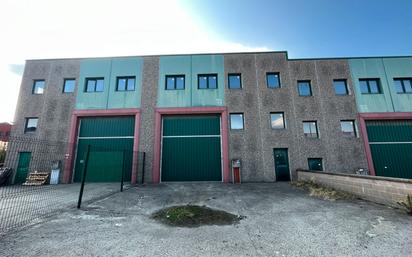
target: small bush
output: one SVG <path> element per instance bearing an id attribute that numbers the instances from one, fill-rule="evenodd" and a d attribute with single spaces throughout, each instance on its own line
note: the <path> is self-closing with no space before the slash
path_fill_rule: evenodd
<path id="1" fill-rule="evenodd" d="M 317 183 L 312 180 L 304 180 L 306 181 L 301 181 L 291 182 L 292 185 L 303 189 L 309 191 L 310 196 L 318 197 L 327 200 L 333 201 L 341 199 L 345 199 L 348 200 L 353 199 L 356 197 L 354 195 L 349 193 L 336 190 L 332 188 L 321 185 Z"/>
<path id="2" fill-rule="evenodd" d="M 407 195 L 405 200 L 398 201 L 397 203 L 406 209 L 407 213 L 410 215 L 412 215 L 412 194 L 409 194 Z"/>

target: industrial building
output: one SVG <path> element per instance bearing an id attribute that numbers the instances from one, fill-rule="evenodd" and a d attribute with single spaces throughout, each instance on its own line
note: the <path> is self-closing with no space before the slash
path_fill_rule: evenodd
<path id="1" fill-rule="evenodd" d="M 131 182 L 156 183 L 175 181 L 232 181 L 232 161 L 239 160 L 242 182 L 269 182 L 294 179 L 296 168 L 336 172 L 354 173 L 362 169 L 373 175 L 407 178 L 412 178 L 412 160 L 409 155 L 412 150 L 412 57 L 290 59 L 285 52 L 258 52 L 250 53 L 204 54 L 33 60 L 26 61 L 12 133 L 12 137 L 26 137 L 57 142 L 51 151 L 63 162 L 61 182 L 68 183 L 80 181 L 85 151 L 88 145 L 108 151 L 96 151 L 90 159 L 88 179 L 95 182 L 116 181 L 125 159 Z M 29 160 L 36 150 L 15 148 L 8 155 L 22 155 Z M 145 152 L 144 174 L 137 173 L 137 152 Z M 36 169 L 25 161 L 28 170 Z M 16 165 L 15 174 L 20 171 Z"/>

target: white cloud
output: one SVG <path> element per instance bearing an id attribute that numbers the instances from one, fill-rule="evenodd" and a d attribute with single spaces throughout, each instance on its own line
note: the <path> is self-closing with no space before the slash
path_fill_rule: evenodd
<path id="1" fill-rule="evenodd" d="M 113 1 L 103 0 L 97 1 L 75 0 L 60 1 L 52 0 L 5 0 L 0 3 L 0 17 L 2 44 L 0 48 L 0 95 L 2 99 L 0 103 L 0 120 L 11 121 L 14 115 L 14 111 L 21 78 L 10 70 L 10 65 L 23 64 L 26 59 L 112 56 L 157 54 L 200 53 L 250 51 L 263 51 L 268 49 L 264 47 L 252 47 L 229 41 L 214 34 L 211 29 L 201 25 L 196 21 L 196 17 L 177 1 L 169 1 L 151 0 L 144 1 L 122 0 Z"/>

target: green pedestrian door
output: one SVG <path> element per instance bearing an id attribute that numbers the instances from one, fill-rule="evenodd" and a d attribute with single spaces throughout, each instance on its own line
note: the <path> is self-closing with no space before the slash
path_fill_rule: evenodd
<path id="1" fill-rule="evenodd" d="M 88 145 L 92 146 L 89 156 L 88 170 L 86 176 L 86 181 L 91 182 L 117 182 L 121 180 L 123 169 L 123 160 L 125 161 L 124 166 L 125 181 L 130 181 L 133 155 L 134 131 L 134 117 L 124 116 L 126 117 L 103 117 L 83 118 L 80 122 L 79 134 L 74 180 L 76 182 L 80 182 L 82 177 L 85 155 Z"/>
<path id="2" fill-rule="evenodd" d="M 412 120 L 397 120 L 393 121 L 366 121 L 368 138 L 374 166 L 375 172 L 377 176 L 382 176 L 412 179 L 412 160 L 411 156 L 412 150 Z"/>
<path id="3" fill-rule="evenodd" d="M 19 154 L 19 158 L 17 170 L 14 181 L 14 184 L 20 184 L 24 183 L 29 172 L 29 169 L 31 157 L 31 152 L 20 152 Z"/>
<path id="4" fill-rule="evenodd" d="M 220 132 L 220 116 L 212 115 L 203 116 L 163 116 L 162 154 L 161 171 L 161 181 L 222 181 L 221 139 Z"/>
<path id="5" fill-rule="evenodd" d="M 276 148 L 272 150 L 274 151 L 275 168 L 276 176 L 276 181 L 290 181 L 290 174 L 288 156 L 288 149 L 284 148 Z"/>

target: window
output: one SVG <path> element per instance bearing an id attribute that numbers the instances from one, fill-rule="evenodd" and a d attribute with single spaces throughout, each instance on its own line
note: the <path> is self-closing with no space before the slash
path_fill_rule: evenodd
<path id="1" fill-rule="evenodd" d="M 243 113 L 234 113 L 230 114 L 230 128 L 233 130 L 243 130 L 244 128 L 244 120 Z"/>
<path id="2" fill-rule="evenodd" d="M 165 89 L 168 90 L 184 90 L 185 88 L 185 75 L 166 75 L 166 82 Z"/>
<path id="3" fill-rule="evenodd" d="M 272 129 L 284 129 L 285 127 L 284 113 L 283 112 L 280 112 L 276 113 L 272 113 L 270 114 L 271 120 L 271 125 Z"/>
<path id="4" fill-rule="evenodd" d="M 74 92 L 75 88 L 75 79 L 64 79 L 63 92 L 64 93 L 70 93 Z"/>
<path id="5" fill-rule="evenodd" d="M 308 166 L 309 170 L 312 170 L 323 171 L 323 163 L 322 158 L 308 158 Z"/>
<path id="6" fill-rule="evenodd" d="M 336 95 L 348 95 L 347 80 L 345 79 L 341 79 L 339 80 L 334 80 L 333 83 Z"/>
<path id="7" fill-rule="evenodd" d="M 341 123 L 341 130 L 345 136 L 354 137 L 356 137 L 355 121 L 353 120 L 343 120 L 339 123 Z"/>
<path id="8" fill-rule="evenodd" d="M 117 91 L 134 91 L 135 89 L 135 78 L 134 76 L 131 76 L 127 77 L 117 77 L 116 90 Z"/>
<path id="9" fill-rule="evenodd" d="M 24 131 L 25 133 L 34 132 L 36 131 L 38 122 L 38 118 L 34 118 L 35 117 L 31 118 L 26 118 L 25 130 Z"/>
<path id="10" fill-rule="evenodd" d="M 217 74 L 205 74 L 203 75 L 198 75 L 198 89 L 217 89 Z"/>
<path id="11" fill-rule="evenodd" d="M 304 120 L 303 125 L 304 136 L 310 138 L 318 138 L 318 134 L 317 123 L 316 121 L 305 121 Z"/>
<path id="12" fill-rule="evenodd" d="M 229 89 L 240 89 L 242 88 L 241 79 L 241 74 L 229 74 L 228 77 L 228 85 Z"/>
<path id="13" fill-rule="evenodd" d="M 269 88 L 279 88 L 281 87 L 280 82 L 280 74 L 278 73 L 268 73 L 266 74 L 267 86 Z"/>
<path id="14" fill-rule="evenodd" d="M 298 81 L 298 88 L 299 96 L 311 96 L 312 94 L 310 81 Z"/>
<path id="15" fill-rule="evenodd" d="M 395 85 L 395 89 L 398 94 L 408 93 L 412 93 L 412 79 L 410 78 L 395 78 L 394 81 Z"/>
<path id="16" fill-rule="evenodd" d="M 104 90 L 104 78 L 86 78 L 86 85 L 85 92 L 103 92 Z"/>
<path id="17" fill-rule="evenodd" d="M 379 79 L 360 79 L 359 82 L 361 94 L 381 94 L 380 85 Z"/>
<path id="18" fill-rule="evenodd" d="M 35 80 L 33 86 L 33 88 L 32 93 L 35 94 L 42 94 L 44 93 L 45 81 L 43 80 Z"/>

